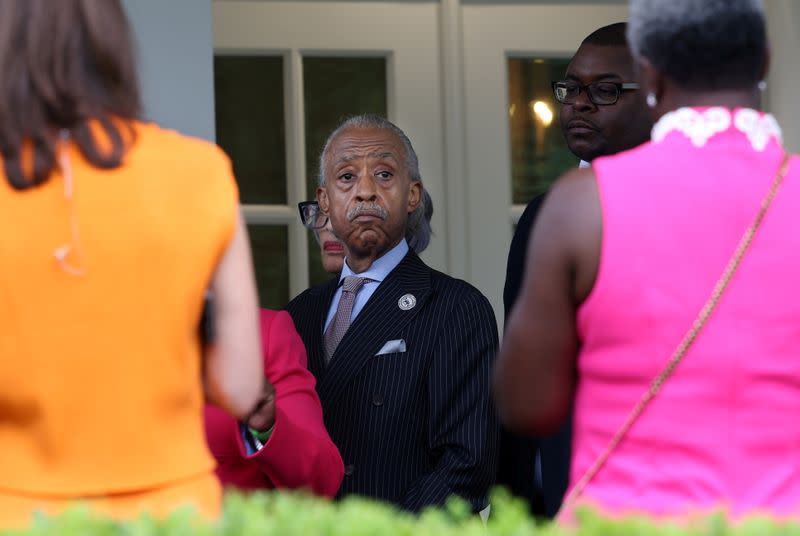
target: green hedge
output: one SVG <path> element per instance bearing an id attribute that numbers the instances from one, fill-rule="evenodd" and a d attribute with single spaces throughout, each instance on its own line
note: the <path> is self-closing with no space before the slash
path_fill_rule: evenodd
<path id="1" fill-rule="evenodd" d="M 763 517 L 754 517 L 732 526 L 720 515 L 694 520 L 681 526 L 638 519 L 611 521 L 585 511 L 579 514 L 580 522 L 576 528 L 569 529 L 553 524 L 535 522 L 527 515 L 525 506 L 502 491 L 496 491 L 492 499 L 492 514 L 487 525 L 469 511 L 465 503 L 453 499 L 445 509 L 429 509 L 418 517 L 398 511 L 392 507 L 364 499 L 352 498 L 336 503 L 296 493 L 277 492 L 248 495 L 229 494 L 225 501 L 224 515 L 215 523 L 200 522 L 190 511 L 179 511 L 166 520 L 157 521 L 146 515 L 125 524 L 93 517 L 87 510 L 76 508 L 56 518 L 37 517 L 29 529 L 22 531 L 0 531 L 0 535 L 29 536 L 57 535 L 62 536 L 290 536 L 298 535 L 324 536 L 516 536 L 527 535 L 556 536 L 646 536 L 692 535 L 715 536 L 759 536 L 763 535 L 800 536 L 800 523 L 780 524 Z"/>

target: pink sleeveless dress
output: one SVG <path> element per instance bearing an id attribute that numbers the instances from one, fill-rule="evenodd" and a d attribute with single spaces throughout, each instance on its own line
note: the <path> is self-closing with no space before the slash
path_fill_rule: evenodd
<path id="1" fill-rule="evenodd" d="M 631 151 L 595 161 L 603 218 L 603 240 L 599 270 L 594 289 L 577 314 L 582 348 L 579 356 L 571 476 L 573 486 L 603 450 L 654 377 L 658 375 L 706 301 L 746 228 L 750 225 L 780 165 L 783 153 L 778 125 L 772 117 L 749 109 L 685 108 L 666 115 L 653 128 L 653 141 Z M 800 511 L 800 162 L 793 157 L 783 185 L 732 282 L 694 346 L 585 491 L 581 500 L 612 513 L 644 513 L 670 516 L 721 508 L 735 516 L 756 510 L 785 515 Z"/>

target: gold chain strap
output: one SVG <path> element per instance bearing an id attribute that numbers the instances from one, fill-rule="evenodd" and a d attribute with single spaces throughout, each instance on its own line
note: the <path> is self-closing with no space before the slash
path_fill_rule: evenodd
<path id="1" fill-rule="evenodd" d="M 677 347 L 667 365 L 653 381 L 604 450 L 572 489 L 565 499 L 562 508 L 569 508 L 583 492 L 588 484 L 597 474 L 650 402 L 657 394 L 664 383 L 672 374 L 682 360 L 715 309 L 722 295 L 736 271 L 776 194 L 787 172 L 790 158 L 788 154 L 784 154 L 783 160 L 754 220 L 745 232 L 721 276 L 718 280 L 710 296 L 691 327 Z"/>

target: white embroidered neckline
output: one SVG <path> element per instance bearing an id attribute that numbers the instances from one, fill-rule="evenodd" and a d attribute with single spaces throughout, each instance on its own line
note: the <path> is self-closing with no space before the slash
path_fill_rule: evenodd
<path id="1" fill-rule="evenodd" d="M 714 135 L 726 131 L 732 125 L 747 137 L 753 149 L 760 152 L 764 150 L 772 137 L 782 146 L 782 132 L 775 118 L 770 114 L 762 114 L 755 110 L 747 108 L 738 109 L 733 112 L 727 108 L 719 107 L 708 108 L 702 111 L 692 108 L 685 107 L 668 113 L 661 117 L 658 122 L 654 125 L 651 136 L 654 143 L 660 143 L 669 134 L 674 131 L 682 132 L 696 147 L 703 147 Z"/>

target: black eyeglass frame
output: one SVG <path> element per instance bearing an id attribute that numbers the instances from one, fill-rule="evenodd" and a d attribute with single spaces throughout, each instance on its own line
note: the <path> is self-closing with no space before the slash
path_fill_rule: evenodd
<path id="1" fill-rule="evenodd" d="M 555 100 L 561 104 L 573 104 L 582 91 L 586 91 L 588 97 L 591 102 L 598 106 L 602 106 L 613 105 L 617 103 L 623 91 L 638 90 L 641 84 L 633 82 L 625 83 L 604 81 L 596 82 L 584 85 L 574 81 L 561 80 L 552 82 L 551 87 Z M 596 102 L 591 88 L 600 84 L 604 84 L 613 85 L 616 89 L 616 96 L 613 102 Z M 577 86 L 578 92 L 571 101 L 567 101 L 559 99 L 556 89 L 557 85 L 562 84 L 566 85 L 568 82 Z"/>
<path id="2" fill-rule="evenodd" d="M 317 201 L 304 201 L 299 203 L 298 204 L 298 209 L 301 221 L 305 227 L 311 230 L 318 230 L 324 228 L 328 220 L 327 216 L 321 214 L 321 210 Z M 322 217 L 322 223 L 317 226 L 312 223 L 306 212 L 308 207 L 316 207 L 317 220 L 320 221 L 320 214 Z"/>

